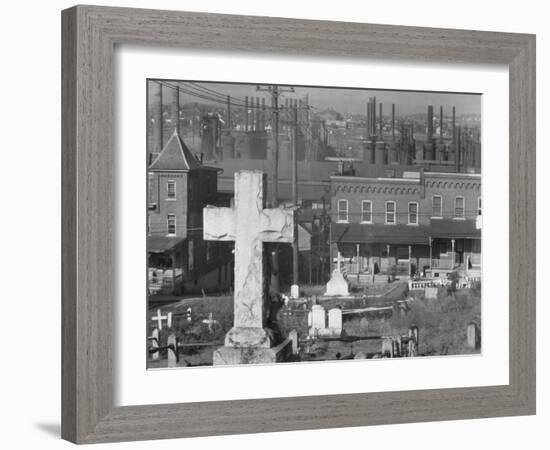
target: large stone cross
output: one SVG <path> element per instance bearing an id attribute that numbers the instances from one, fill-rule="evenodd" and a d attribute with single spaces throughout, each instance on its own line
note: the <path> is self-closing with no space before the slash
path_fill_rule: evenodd
<path id="1" fill-rule="evenodd" d="M 271 340 L 264 327 L 265 322 L 264 311 L 264 267 L 265 261 L 263 244 L 267 242 L 293 242 L 294 210 L 289 208 L 265 209 L 266 185 L 265 175 L 260 171 L 240 171 L 235 174 L 235 199 L 233 207 L 206 207 L 203 211 L 203 236 L 205 240 L 228 241 L 235 241 L 234 287 L 234 327 L 226 334 L 225 347 L 271 347 Z"/>

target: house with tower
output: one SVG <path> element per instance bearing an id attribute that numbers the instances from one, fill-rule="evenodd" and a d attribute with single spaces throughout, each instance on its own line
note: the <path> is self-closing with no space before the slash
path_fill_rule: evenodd
<path id="1" fill-rule="evenodd" d="M 232 283 L 232 249 L 230 243 L 218 242 L 205 242 L 202 237 L 203 233 L 203 208 L 207 205 L 229 205 L 229 197 L 218 194 L 217 183 L 219 169 L 203 165 L 201 160 L 191 153 L 176 129 L 161 150 L 148 167 L 147 205 L 147 246 L 149 293 L 160 292 L 167 294 L 179 294 L 213 290 L 226 291 Z"/>

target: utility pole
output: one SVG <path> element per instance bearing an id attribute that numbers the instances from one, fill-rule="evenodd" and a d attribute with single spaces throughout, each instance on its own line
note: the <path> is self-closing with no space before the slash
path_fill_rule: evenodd
<path id="1" fill-rule="evenodd" d="M 284 89 L 276 85 L 263 86 L 256 86 L 256 91 L 260 92 L 262 91 L 271 93 L 271 107 L 272 111 L 271 118 L 271 130 L 273 139 L 272 162 L 272 176 L 271 208 L 275 208 L 278 204 L 278 166 L 279 144 L 279 97 L 282 92 L 294 92 L 294 87 Z M 279 295 L 280 290 L 279 281 L 279 261 L 276 243 L 274 247 L 270 245 L 271 262 L 270 275 L 269 297 L 275 296 Z"/>
<path id="2" fill-rule="evenodd" d="M 231 97 L 229 96 L 227 96 L 227 119 L 226 117 L 227 123 L 227 129 L 228 133 L 230 132 L 231 128 L 231 110 L 230 105 Z"/>
<path id="3" fill-rule="evenodd" d="M 271 176 L 272 180 L 271 205 L 272 208 L 277 207 L 278 203 L 278 166 L 279 144 L 279 97 L 282 92 L 294 92 L 294 88 L 292 87 L 285 89 L 275 85 L 271 85 L 265 87 L 259 86 L 255 87 L 258 92 L 263 91 L 271 93 L 272 123 L 273 148 L 272 161 L 272 172 Z"/>
<path id="4" fill-rule="evenodd" d="M 174 111 L 175 127 L 176 130 L 179 135 L 180 133 L 180 89 L 179 82 L 176 87 Z"/>
<path id="5" fill-rule="evenodd" d="M 298 140 L 298 130 L 299 126 L 298 117 L 298 107 L 296 103 L 294 103 L 293 112 L 293 129 L 292 152 L 292 201 L 295 208 L 298 209 L 297 176 L 297 162 Z M 299 272 L 298 268 L 299 260 L 299 252 L 298 227 L 297 220 L 294 220 L 294 227 L 293 258 L 293 285 L 298 285 L 299 281 Z"/>

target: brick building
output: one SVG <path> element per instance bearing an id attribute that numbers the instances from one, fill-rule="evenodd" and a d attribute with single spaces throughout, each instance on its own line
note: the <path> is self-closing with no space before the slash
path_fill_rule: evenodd
<path id="1" fill-rule="evenodd" d="M 219 195 L 217 189 L 217 178 L 219 169 L 205 166 L 192 154 L 176 131 L 175 131 L 162 150 L 150 165 L 148 172 L 148 207 L 147 218 L 148 236 L 147 243 L 150 291 L 162 291 L 166 293 L 196 292 L 202 289 L 209 290 L 215 289 L 224 290 L 230 286 L 232 277 L 230 245 L 225 243 L 205 242 L 202 238 L 202 210 L 208 204 L 225 204 L 230 202 Z"/>
<path id="2" fill-rule="evenodd" d="M 417 171 L 406 171 L 390 177 L 331 176 L 332 205 L 331 244 L 333 256 L 339 251 L 347 262 L 349 273 L 392 273 L 441 277 L 453 270 L 479 271 L 481 263 L 481 174 L 475 173 L 425 172 L 421 169 Z"/>

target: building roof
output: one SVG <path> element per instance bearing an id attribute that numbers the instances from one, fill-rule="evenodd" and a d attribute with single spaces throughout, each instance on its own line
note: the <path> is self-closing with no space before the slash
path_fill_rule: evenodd
<path id="1" fill-rule="evenodd" d="M 469 220 L 437 219 L 432 221 L 430 226 L 421 226 L 373 224 L 347 223 L 333 223 L 331 226 L 331 238 L 332 242 L 346 243 L 374 243 L 400 245 L 409 245 L 418 244 L 429 245 L 429 238 L 464 239 L 480 239 L 481 235 L 481 230 L 476 228 L 475 221 Z"/>
<path id="2" fill-rule="evenodd" d="M 148 236 L 147 241 L 147 253 L 163 253 L 168 251 L 172 249 L 185 240 L 186 238 L 177 237 L 169 236 L 156 236 Z"/>
<path id="3" fill-rule="evenodd" d="M 188 171 L 202 168 L 203 166 L 191 152 L 185 144 L 175 129 L 174 132 L 154 161 L 150 165 L 149 169 L 155 171 Z"/>
<path id="4" fill-rule="evenodd" d="M 429 245 L 430 228 L 426 226 L 390 225 L 378 224 L 342 223 L 333 223 L 331 226 L 331 241 L 341 243 L 374 243 L 398 245 L 407 245 L 420 244 Z"/>
<path id="5" fill-rule="evenodd" d="M 303 199 L 310 200 L 319 200 L 323 197 L 327 196 L 330 188 L 330 176 L 337 171 L 337 164 L 334 162 L 298 161 L 298 196 Z M 240 159 L 229 159 L 212 163 L 212 166 L 223 169 L 223 173 L 218 178 L 218 190 L 224 192 L 233 192 L 234 186 L 234 173 L 240 170 L 261 170 L 268 175 L 267 183 L 269 192 L 271 189 L 271 179 L 272 163 L 270 160 Z M 292 169 L 290 160 L 279 160 L 278 173 L 278 187 L 279 199 L 292 199 L 292 190 L 291 177 Z"/>
<path id="6" fill-rule="evenodd" d="M 431 220 L 431 236 L 434 238 L 438 238 L 461 239 L 459 238 L 477 239 L 481 239 L 481 230 L 476 227 L 476 220 L 439 219 Z"/>

